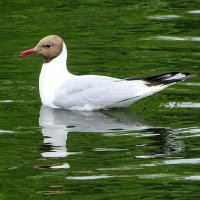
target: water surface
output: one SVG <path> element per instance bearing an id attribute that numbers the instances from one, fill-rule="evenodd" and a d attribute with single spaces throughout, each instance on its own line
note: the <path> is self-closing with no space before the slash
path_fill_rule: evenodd
<path id="1" fill-rule="evenodd" d="M 0 61 L 0 151 L 1 155 L 0 164 L 0 199 L 97 199 L 199 199 L 200 173 L 200 144 L 199 140 L 200 132 L 199 112 L 200 104 L 199 93 L 200 81 L 199 77 L 200 35 L 200 9 L 198 1 L 172 1 L 168 0 L 156 1 L 152 0 L 148 1 L 97 1 L 54 1 L 45 2 L 33 1 L 15 1 L 1 2 L 0 11 L 1 32 Z M 53 109 L 41 106 L 38 91 L 38 78 L 42 61 L 40 57 L 34 56 L 22 58 L 18 56 L 21 51 L 31 48 L 43 37 L 50 34 L 56 34 L 63 37 L 68 47 L 68 69 L 75 74 L 95 74 L 112 76 L 120 78 L 135 76 L 145 76 L 174 71 L 187 71 L 198 76 L 192 79 L 169 88 L 153 96 L 140 101 L 126 109 L 111 110 L 94 112 L 80 112 Z"/>

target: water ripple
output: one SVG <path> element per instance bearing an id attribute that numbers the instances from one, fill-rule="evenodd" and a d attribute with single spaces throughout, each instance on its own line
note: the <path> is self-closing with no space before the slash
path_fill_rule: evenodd
<path id="1" fill-rule="evenodd" d="M 14 131 L 6 130 L 0 130 L 0 134 L 10 133 L 14 133 Z"/>
<path id="2" fill-rule="evenodd" d="M 163 164 L 167 165 L 182 164 L 200 164 L 200 158 L 190 158 L 188 159 L 177 159 L 167 160 L 163 161 Z"/>
<path id="3" fill-rule="evenodd" d="M 178 15 L 156 15 L 155 16 L 151 16 L 147 17 L 150 19 L 157 20 L 168 20 L 180 18 L 180 16 Z"/>
<path id="4" fill-rule="evenodd" d="M 200 14 L 200 10 L 191 10 L 193 11 L 189 11 L 186 13 L 193 14 Z"/>
<path id="5" fill-rule="evenodd" d="M 66 169 L 70 168 L 70 165 L 67 163 L 63 163 L 65 164 L 54 166 L 49 167 L 52 169 Z"/>
<path id="6" fill-rule="evenodd" d="M 0 103 L 24 103 L 24 101 L 22 100 L 11 100 L 7 99 L 9 100 L 0 100 Z"/>
<path id="7" fill-rule="evenodd" d="M 167 174 L 147 174 L 146 175 L 142 175 L 136 176 L 139 178 L 148 179 L 161 178 L 170 176 Z"/>
<path id="8" fill-rule="evenodd" d="M 89 176 L 70 176 L 65 179 L 74 180 L 92 180 L 101 179 L 112 178 L 115 176 L 107 175 L 93 175 Z"/>
<path id="9" fill-rule="evenodd" d="M 195 176 L 190 176 L 183 178 L 186 180 L 194 180 L 199 181 L 200 179 L 200 175 L 193 175 Z"/>
<path id="10" fill-rule="evenodd" d="M 123 166 L 121 167 L 107 168 L 99 168 L 96 170 L 103 171 L 124 171 L 131 170 L 134 168 Z"/>
<path id="11" fill-rule="evenodd" d="M 166 156 L 165 154 L 156 154 L 152 155 L 147 155 L 135 156 L 135 158 L 147 159 L 158 158 Z"/>
<path id="12" fill-rule="evenodd" d="M 65 193 L 65 191 L 62 191 L 57 190 L 53 191 L 38 191 L 37 193 L 41 194 L 39 193 L 44 194 L 51 195 L 52 194 L 56 194 L 56 195 Z"/>
<path id="13" fill-rule="evenodd" d="M 123 151 L 127 151 L 130 149 L 124 149 L 110 148 L 95 148 L 94 151 L 101 152 L 112 152 Z"/>
<path id="14" fill-rule="evenodd" d="M 184 85 L 193 86 L 200 86 L 200 83 L 184 83 Z"/>
<path id="15" fill-rule="evenodd" d="M 171 41 L 187 41 L 200 42 L 200 37 L 182 37 L 168 36 L 155 36 L 151 37 L 145 39 L 147 40 L 156 40 Z"/>
<path id="16" fill-rule="evenodd" d="M 200 103 L 188 102 L 180 102 L 182 103 L 178 102 L 169 102 L 169 103 L 164 105 L 165 107 L 170 108 L 200 108 Z"/>

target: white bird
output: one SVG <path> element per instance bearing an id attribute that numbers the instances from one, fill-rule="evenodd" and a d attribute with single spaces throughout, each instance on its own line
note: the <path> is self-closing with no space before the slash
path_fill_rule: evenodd
<path id="1" fill-rule="evenodd" d="M 39 54 L 43 57 L 44 63 L 43 63 L 39 79 L 39 89 L 41 100 L 43 105 L 54 108 L 77 110 L 84 110 L 89 111 L 112 108 L 127 107 L 133 103 L 143 98 L 151 95 L 171 85 L 191 77 L 189 73 L 174 72 L 145 78 L 134 78 L 120 79 L 106 76 L 92 75 L 83 75 L 79 76 L 71 74 L 67 69 L 66 65 L 67 55 L 67 50 L 63 39 L 55 35 L 50 35 L 40 40 L 38 44 L 32 49 L 24 51 L 19 55 L 24 56 L 32 54 Z"/>

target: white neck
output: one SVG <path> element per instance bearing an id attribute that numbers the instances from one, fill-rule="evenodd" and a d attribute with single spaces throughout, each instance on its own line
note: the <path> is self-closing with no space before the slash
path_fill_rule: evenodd
<path id="1" fill-rule="evenodd" d="M 52 105 L 54 98 L 54 97 L 56 90 L 64 84 L 68 78 L 69 77 L 73 75 L 69 73 L 66 66 L 67 54 L 67 50 L 65 45 L 63 42 L 63 46 L 61 54 L 48 63 L 44 63 L 42 66 L 42 67 L 39 80 L 39 86 L 40 96 L 43 104 L 47 106 L 54 106 Z"/>

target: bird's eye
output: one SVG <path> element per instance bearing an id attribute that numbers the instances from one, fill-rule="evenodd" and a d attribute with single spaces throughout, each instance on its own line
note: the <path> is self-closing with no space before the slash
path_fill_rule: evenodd
<path id="1" fill-rule="evenodd" d="M 46 45 L 45 46 L 45 47 L 50 48 L 52 47 L 52 44 L 50 43 Z"/>

